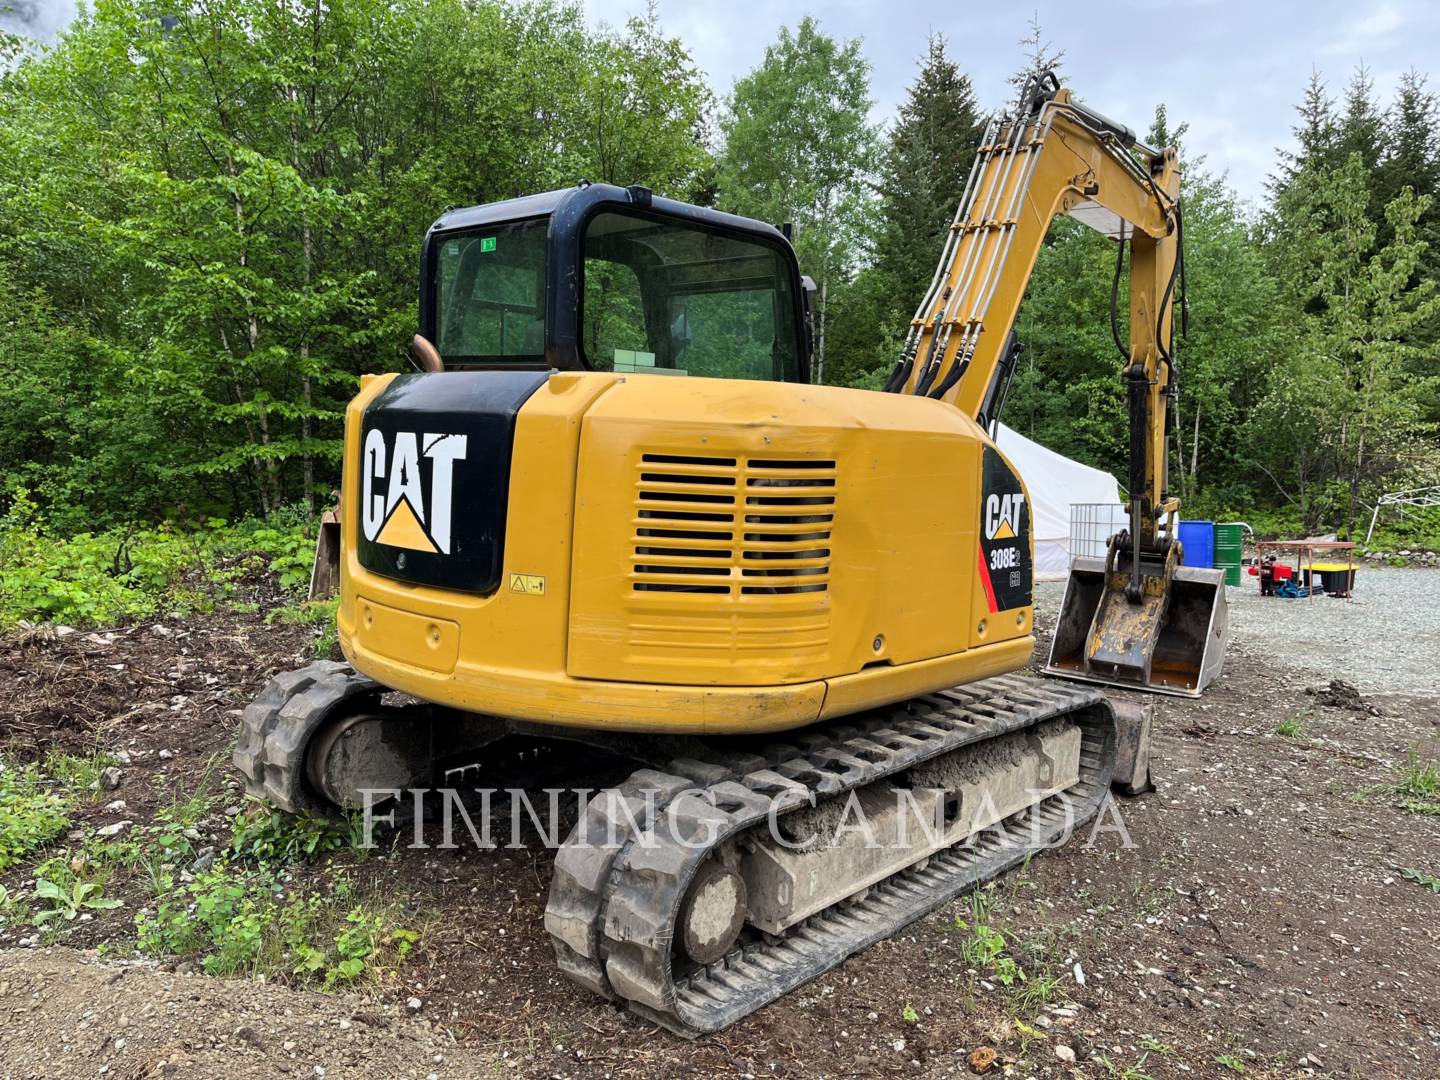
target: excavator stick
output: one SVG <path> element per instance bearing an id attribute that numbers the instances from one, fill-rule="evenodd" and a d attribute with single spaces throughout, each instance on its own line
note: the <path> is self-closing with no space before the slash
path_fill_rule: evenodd
<path id="1" fill-rule="evenodd" d="M 1228 611 L 1223 571 L 1180 566 L 1178 545 L 1171 543 L 1163 553 L 1141 552 L 1137 589 L 1130 563 L 1133 551 L 1124 532 L 1113 538 L 1105 560 L 1083 557 L 1074 559 L 1053 641 L 1046 674 L 1159 693 L 1195 697 L 1221 673 L 1228 631 Z"/>

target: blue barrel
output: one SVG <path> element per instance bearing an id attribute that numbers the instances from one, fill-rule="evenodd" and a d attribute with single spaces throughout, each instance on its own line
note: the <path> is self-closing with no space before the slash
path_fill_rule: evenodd
<path id="1" fill-rule="evenodd" d="M 1178 534 L 1182 549 L 1182 565 L 1201 568 L 1213 568 L 1215 547 L 1215 526 L 1213 521 L 1205 520 L 1182 521 L 1178 525 Z"/>

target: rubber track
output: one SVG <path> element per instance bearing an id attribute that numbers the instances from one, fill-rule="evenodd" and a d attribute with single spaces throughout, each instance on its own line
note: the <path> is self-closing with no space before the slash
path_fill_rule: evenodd
<path id="1" fill-rule="evenodd" d="M 1035 849 L 1057 842 L 1097 813 L 1114 768 L 1114 720 L 1103 693 L 1093 689 L 1008 675 L 911 700 L 900 706 L 844 719 L 729 763 L 675 761 L 666 771 L 640 770 L 621 786 L 598 795 L 557 855 L 545 920 L 561 968 L 573 980 L 684 1036 L 694 1036 L 722 1029 L 1026 858 Z M 716 847 L 750 828 L 764 828 L 768 817 L 884 779 L 919 763 L 1058 716 L 1073 716 L 1082 732 L 1080 780 L 1070 788 L 792 927 L 776 944 L 746 940 L 720 961 L 675 979 L 672 945 L 679 908 L 693 874 Z"/>
<path id="2" fill-rule="evenodd" d="M 363 695 L 378 695 L 384 689 L 346 664 L 332 661 L 318 661 L 304 668 L 282 674 L 273 679 L 244 710 L 232 760 L 245 777 L 247 792 L 291 813 L 334 811 L 330 803 L 312 794 L 305 778 L 305 750 L 312 736 L 326 718 Z"/>

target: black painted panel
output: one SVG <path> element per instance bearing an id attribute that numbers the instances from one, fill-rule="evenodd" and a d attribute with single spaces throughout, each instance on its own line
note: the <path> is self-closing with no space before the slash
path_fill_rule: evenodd
<path id="1" fill-rule="evenodd" d="M 515 417 L 521 407 L 548 378 L 548 372 L 458 371 L 400 375 L 370 404 L 364 415 L 357 505 L 346 509 L 356 515 L 359 563 L 368 570 L 408 582 L 471 592 L 490 593 L 500 584 Z"/>

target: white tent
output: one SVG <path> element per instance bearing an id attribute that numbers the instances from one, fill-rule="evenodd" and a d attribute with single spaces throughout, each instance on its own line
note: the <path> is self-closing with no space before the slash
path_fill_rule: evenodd
<path id="1" fill-rule="evenodd" d="M 1067 458 L 1028 439 L 1001 423 L 998 428 L 997 445 L 1020 474 L 1028 490 L 1032 509 L 1035 558 L 1035 576 L 1037 580 L 1065 579 L 1069 573 L 1071 504 L 1119 504 L 1121 500 L 1117 481 L 1110 474 Z"/>

